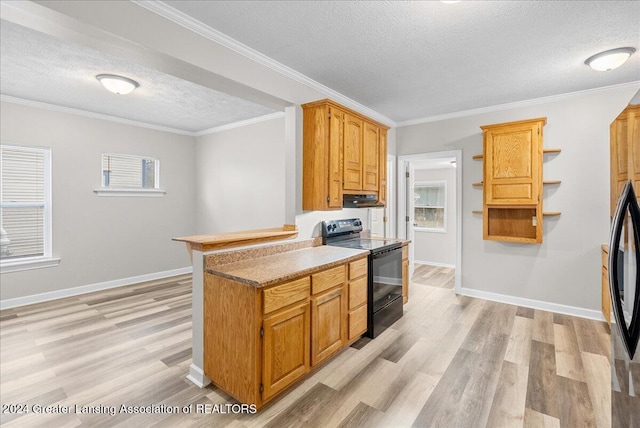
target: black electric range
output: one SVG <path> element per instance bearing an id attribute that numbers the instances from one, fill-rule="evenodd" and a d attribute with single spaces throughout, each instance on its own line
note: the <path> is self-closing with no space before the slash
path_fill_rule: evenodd
<path id="1" fill-rule="evenodd" d="M 360 219 L 353 219 L 333 220 L 322 222 L 322 230 L 323 244 L 328 245 L 369 250 L 368 262 L 368 327 L 366 336 L 374 338 L 400 318 L 403 314 L 402 291 L 402 244 L 396 240 L 380 239 L 362 237 L 363 227 Z"/>

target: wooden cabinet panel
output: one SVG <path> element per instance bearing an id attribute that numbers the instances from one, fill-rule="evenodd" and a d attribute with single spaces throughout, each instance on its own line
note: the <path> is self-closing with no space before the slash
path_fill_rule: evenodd
<path id="1" fill-rule="evenodd" d="M 603 245 L 602 250 L 602 272 L 601 295 L 601 310 L 606 321 L 610 325 L 611 307 L 611 301 L 609 288 L 608 267 L 608 246 Z"/>
<path id="2" fill-rule="evenodd" d="M 349 311 L 357 307 L 367 302 L 367 294 L 368 276 L 362 277 L 349 283 L 348 304 Z"/>
<path id="3" fill-rule="evenodd" d="M 362 160 L 363 148 L 363 121 L 357 117 L 350 114 L 346 113 L 344 119 L 343 164 L 343 177 L 344 183 L 343 188 L 346 190 L 362 190 L 363 186 L 362 174 L 363 158 Z"/>
<path id="4" fill-rule="evenodd" d="M 329 208 L 337 209 L 341 209 L 343 204 L 343 136 L 344 114 L 345 113 L 335 108 L 329 108 L 329 163 L 328 167 L 329 173 L 329 200 L 328 204 Z"/>
<path id="5" fill-rule="evenodd" d="M 345 342 L 346 325 L 345 324 L 346 319 L 344 287 L 317 296 L 313 296 L 311 301 L 312 313 L 312 326 L 311 335 L 312 339 L 311 354 L 311 362 L 312 366 L 316 365 L 330 356 L 342 348 Z"/>
<path id="6" fill-rule="evenodd" d="M 310 368 L 310 309 L 307 301 L 298 306 L 274 315 L 264 320 L 263 326 L 264 330 L 263 359 L 263 400 L 267 399 L 286 387 L 306 373 Z"/>
<path id="7" fill-rule="evenodd" d="M 349 280 L 354 279 L 367 274 L 368 266 L 368 258 L 364 258 L 359 260 L 349 263 Z"/>
<path id="8" fill-rule="evenodd" d="M 317 294 L 334 287 L 345 284 L 346 278 L 346 271 L 345 264 L 337 267 L 323 271 L 319 273 L 312 275 L 311 283 L 312 285 L 312 294 Z"/>
<path id="9" fill-rule="evenodd" d="M 541 136 L 543 123 L 539 120 L 484 127 L 484 156 L 485 162 L 484 181 L 485 204 L 537 204 L 542 178 L 541 172 L 542 154 Z"/>
<path id="10" fill-rule="evenodd" d="M 407 303 L 408 302 L 409 294 L 409 261 L 407 260 L 403 260 L 402 263 L 402 285 L 403 303 Z"/>
<path id="11" fill-rule="evenodd" d="M 349 329 L 348 340 L 352 340 L 359 337 L 366 332 L 367 328 L 367 305 L 363 305 L 358 308 L 354 310 L 349 313 Z"/>
<path id="12" fill-rule="evenodd" d="M 369 191 L 378 191 L 378 175 L 379 171 L 378 166 L 379 160 L 379 128 L 366 122 L 364 125 L 363 152 L 362 156 L 363 162 L 363 184 L 362 189 Z"/>
<path id="13" fill-rule="evenodd" d="M 379 171 L 379 177 L 378 202 L 386 205 L 387 185 L 387 131 L 383 129 L 380 129 L 379 144 L 379 161 L 378 165 Z"/>
<path id="14" fill-rule="evenodd" d="M 296 302 L 307 299 L 310 295 L 310 277 L 305 277 L 300 279 L 269 288 L 263 291 L 263 313 L 267 314 Z"/>

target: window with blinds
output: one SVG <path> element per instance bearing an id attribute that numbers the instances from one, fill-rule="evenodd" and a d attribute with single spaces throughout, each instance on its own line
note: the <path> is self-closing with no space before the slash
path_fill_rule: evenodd
<path id="1" fill-rule="evenodd" d="M 35 148 L 0 144 L 0 261 L 5 262 L 36 257 L 50 257 L 51 250 L 50 237 L 50 150 L 45 148 Z"/>
<path id="2" fill-rule="evenodd" d="M 102 154 L 102 187 L 108 189 L 158 189 L 159 185 L 158 181 L 159 163 L 157 159 L 121 154 Z"/>
<path id="3" fill-rule="evenodd" d="M 446 182 L 423 182 L 414 184 L 414 215 L 415 227 L 433 231 L 445 232 L 445 226 L 446 212 Z"/>

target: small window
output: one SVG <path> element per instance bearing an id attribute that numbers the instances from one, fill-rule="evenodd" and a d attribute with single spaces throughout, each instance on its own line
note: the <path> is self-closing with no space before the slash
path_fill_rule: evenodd
<path id="1" fill-rule="evenodd" d="M 118 154 L 103 154 L 101 161 L 102 188 L 94 191 L 100 195 L 120 196 L 141 195 L 161 196 L 165 192 L 159 188 L 159 160 L 152 158 L 132 155 Z"/>
<path id="2" fill-rule="evenodd" d="M 22 264 L 28 261 L 42 260 L 51 257 L 51 194 L 50 167 L 50 149 L 0 144 L 0 262 L 3 267 L 17 263 Z"/>
<path id="3" fill-rule="evenodd" d="M 414 185 L 414 219 L 415 227 L 421 229 L 431 231 L 446 232 L 446 182 L 421 182 Z"/>

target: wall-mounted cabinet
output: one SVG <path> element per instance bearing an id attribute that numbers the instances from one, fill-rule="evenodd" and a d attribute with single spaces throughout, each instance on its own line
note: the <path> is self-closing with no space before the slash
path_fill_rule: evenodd
<path id="1" fill-rule="evenodd" d="M 474 159 L 483 160 L 483 181 L 472 185 L 483 188 L 483 239 L 527 243 L 541 243 L 543 236 L 543 216 L 559 213 L 544 213 L 542 188 L 546 184 L 559 184 L 558 180 L 542 181 L 543 157 L 545 152 L 558 152 L 558 149 L 543 150 L 543 128 L 546 123 L 546 117 L 528 120 L 483 126 L 483 154 L 474 156 Z"/>
<path id="2" fill-rule="evenodd" d="M 386 164 L 387 133 L 388 127 L 334 102 L 329 100 L 321 100 L 316 102 L 302 105 L 303 111 L 303 210 L 329 210 L 342 208 L 344 194 L 375 194 L 379 202 L 385 203 L 386 189 Z"/>
<path id="3" fill-rule="evenodd" d="M 640 105 L 630 105 L 614 120 L 610 126 L 610 216 L 613 216 L 619 196 L 626 182 L 631 179 L 636 190 L 640 188 Z M 640 203 L 640 194 L 638 197 Z"/>

